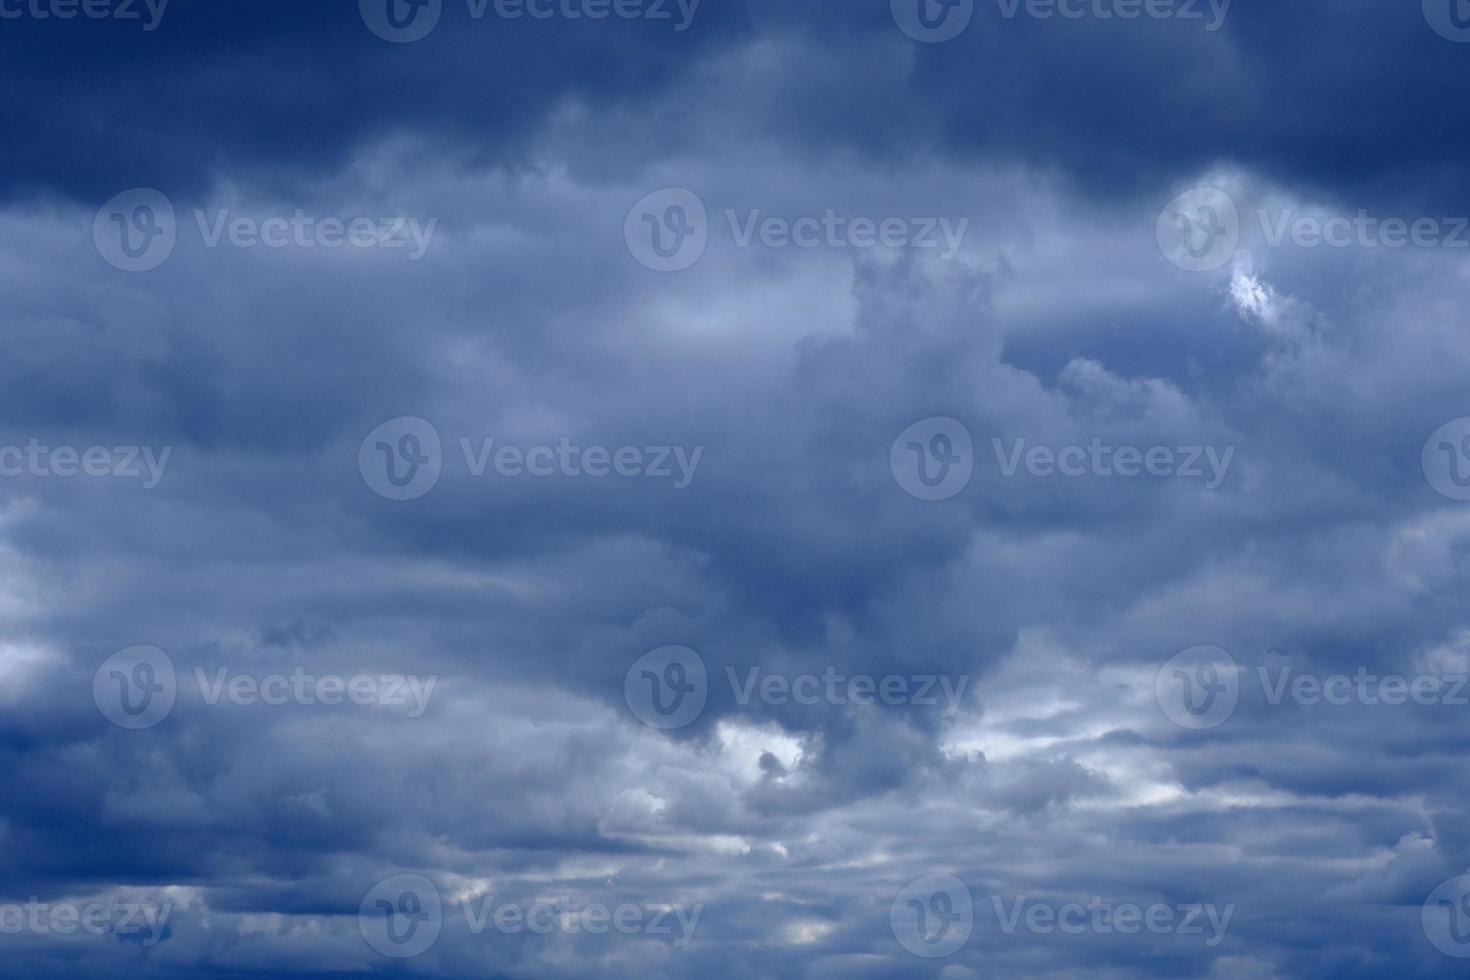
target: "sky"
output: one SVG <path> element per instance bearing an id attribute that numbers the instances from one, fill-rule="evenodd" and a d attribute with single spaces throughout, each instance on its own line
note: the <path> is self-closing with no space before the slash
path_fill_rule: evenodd
<path id="1" fill-rule="evenodd" d="M 1344 0 L 0 0 L 0 501 L 0 976 L 810 980 L 1294 980 L 1463 977 L 1470 954 L 1470 229 L 1470 2 Z"/>

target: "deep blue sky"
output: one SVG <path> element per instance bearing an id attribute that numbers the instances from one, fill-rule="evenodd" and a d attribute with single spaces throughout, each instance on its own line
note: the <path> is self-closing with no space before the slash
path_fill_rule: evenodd
<path id="1" fill-rule="evenodd" d="M 1059 0 L 1021 0 L 527 0 L 547 17 L 468 0 L 84 0 L 0 0 L 0 722 L 0 976 L 31 977 L 977 978 L 1434 978 L 1463 976 L 1470 952 L 1470 707 L 1448 693 L 1470 669 L 1470 173 L 1470 5 L 1461 0 Z M 687 941 L 641 926 L 627 934 L 473 928 L 486 899 L 699 911 Z M 1231 910 L 1222 936 L 1082 927 L 1075 935 L 1006 925 L 1011 910 L 1102 904 Z M 167 914 L 156 930 L 63 934 L 6 917 L 31 902 L 53 910 L 133 904 Z M 934 680 L 935 704 L 782 696 L 801 677 Z M 433 943 L 384 955 L 377 899 L 435 898 Z M 918 910 L 942 920 L 932 875 L 960 884 L 973 908 L 952 951 L 907 934 Z M 1385 705 L 1376 679 L 1329 704 L 1309 688 L 1339 675 L 1441 682 L 1438 697 Z M 325 704 L 290 687 L 294 675 L 378 684 L 367 703 Z M 685 683 L 698 698 L 676 725 L 640 692 L 651 677 L 666 708 Z M 394 702 L 400 674 L 421 685 L 422 704 Z M 1223 682 L 1231 704 L 1187 700 Z"/>

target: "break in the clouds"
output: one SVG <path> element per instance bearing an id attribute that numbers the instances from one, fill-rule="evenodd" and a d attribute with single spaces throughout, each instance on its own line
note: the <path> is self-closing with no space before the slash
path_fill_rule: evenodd
<path id="1" fill-rule="evenodd" d="M 795 6 L 755 0 L 342 0 L 327 2 L 0 0 L 0 126 L 0 614 L 0 975 L 91 977 L 1221 978 L 1455 977 L 1470 957 L 1470 618 L 1470 316 L 1470 236 L 1460 87 L 1470 71 L 1470 18 L 1455 0 L 1402 4 L 1162 0 L 880 0 Z"/>

